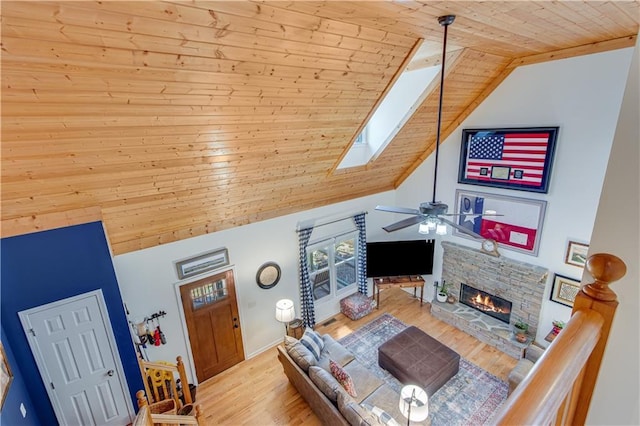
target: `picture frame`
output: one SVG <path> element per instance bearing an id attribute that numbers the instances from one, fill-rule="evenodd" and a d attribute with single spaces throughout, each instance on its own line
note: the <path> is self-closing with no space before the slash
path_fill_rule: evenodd
<path id="1" fill-rule="evenodd" d="M 3 345 L 0 341 L 0 407 L 0 411 L 1 411 L 5 401 L 10 386 L 13 380 L 13 374 L 9 365 L 7 357 Z"/>
<path id="2" fill-rule="evenodd" d="M 527 128 L 468 129 L 462 130 L 462 145 L 461 149 L 458 182 L 468 184 L 517 190 L 530 192 L 547 193 L 549 189 L 550 178 L 559 127 L 531 127 Z"/>
<path id="3" fill-rule="evenodd" d="M 538 254 L 540 239 L 546 208 L 546 201 L 457 189 L 455 211 L 457 224 L 469 229 L 487 239 L 495 240 L 501 247 L 535 256 Z M 454 228 L 453 235 L 473 239 L 471 236 Z M 478 213 L 491 214 L 496 214 L 496 216 L 477 216 Z"/>
<path id="4" fill-rule="evenodd" d="M 221 248 L 201 254 L 192 257 L 177 261 L 175 263 L 177 274 L 179 279 L 183 279 L 202 274 L 212 270 L 218 269 L 229 264 L 228 250 L 225 248 Z"/>
<path id="5" fill-rule="evenodd" d="M 554 274 L 554 276 L 550 298 L 550 300 L 569 307 L 573 307 L 574 301 L 576 296 L 581 289 L 581 285 L 580 281 L 558 274 Z"/>
<path id="6" fill-rule="evenodd" d="M 589 246 L 588 244 L 581 243 L 573 241 L 569 241 L 567 247 L 565 258 L 565 263 L 571 265 L 579 267 L 584 268 L 586 263 Z"/>

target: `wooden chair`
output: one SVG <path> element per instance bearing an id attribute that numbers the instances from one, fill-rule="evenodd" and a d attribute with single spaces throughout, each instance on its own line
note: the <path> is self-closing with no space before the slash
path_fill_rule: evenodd
<path id="1" fill-rule="evenodd" d="M 136 393 L 137 401 L 138 399 L 139 410 L 131 426 L 149 426 L 160 425 L 167 426 L 190 425 L 202 425 L 201 421 L 202 415 L 200 405 L 195 405 L 195 414 L 188 415 L 172 414 L 161 414 L 153 413 L 153 409 L 152 405 L 149 405 L 144 391 L 141 390 Z"/>
<path id="2" fill-rule="evenodd" d="M 145 388 L 145 393 L 148 399 L 148 403 L 159 403 L 170 398 L 174 400 L 174 411 L 182 407 L 183 404 L 177 388 L 176 377 L 176 372 L 182 385 L 182 391 L 185 405 L 193 402 L 183 362 L 181 356 L 176 357 L 176 364 L 172 364 L 165 362 L 150 362 L 139 358 L 139 365 Z"/>

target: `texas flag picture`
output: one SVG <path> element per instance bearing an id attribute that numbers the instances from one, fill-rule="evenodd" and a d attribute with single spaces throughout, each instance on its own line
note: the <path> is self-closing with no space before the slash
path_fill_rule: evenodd
<path id="1" fill-rule="evenodd" d="M 544 201 L 533 201 L 512 197 L 500 196 L 469 191 L 458 190 L 456 211 L 459 215 L 457 219 L 458 224 L 475 232 L 486 238 L 492 239 L 504 245 L 530 252 L 534 252 L 537 248 L 537 243 L 541 226 L 541 219 L 546 205 Z M 488 216 L 475 216 L 482 213 Z M 457 235 L 464 236 L 463 232 Z"/>

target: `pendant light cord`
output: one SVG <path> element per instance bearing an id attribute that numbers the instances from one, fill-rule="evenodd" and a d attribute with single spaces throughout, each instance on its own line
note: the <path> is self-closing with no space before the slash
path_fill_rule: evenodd
<path id="1" fill-rule="evenodd" d="M 432 202 L 436 204 L 436 189 L 438 165 L 439 151 L 441 127 L 444 81 L 445 71 L 446 53 L 448 26 L 455 20 L 455 15 L 446 15 L 438 18 L 439 23 L 444 27 L 444 37 L 442 55 L 442 63 L 440 79 L 440 87 L 438 111 L 437 124 L 436 145 L 434 175 L 433 188 L 433 197 Z"/>

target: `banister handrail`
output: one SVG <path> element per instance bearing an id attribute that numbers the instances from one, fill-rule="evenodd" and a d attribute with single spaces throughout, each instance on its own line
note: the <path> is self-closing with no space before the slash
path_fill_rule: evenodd
<path id="1" fill-rule="evenodd" d="M 535 364 L 528 376 L 524 379 L 501 408 L 494 418 L 496 424 L 505 425 L 544 425 L 552 422 L 566 395 L 570 392 L 574 382 L 579 376 L 583 367 L 600 338 L 602 326 L 605 321 L 599 313 L 589 310 L 580 310 L 573 315 L 563 330 Z"/>
<path id="2" fill-rule="evenodd" d="M 575 299 L 571 318 L 561 333 L 557 336 L 543 355 L 493 418 L 494 423 L 502 425 L 522 425 L 526 424 L 545 425 L 553 424 L 560 425 L 581 425 L 585 424 L 593 392 L 611 327 L 618 304 L 616 294 L 608 287 L 611 283 L 622 278 L 626 272 L 626 266 L 620 258 L 610 254 L 600 253 L 589 256 L 585 267 L 595 281 L 584 285 L 578 293 Z"/>

